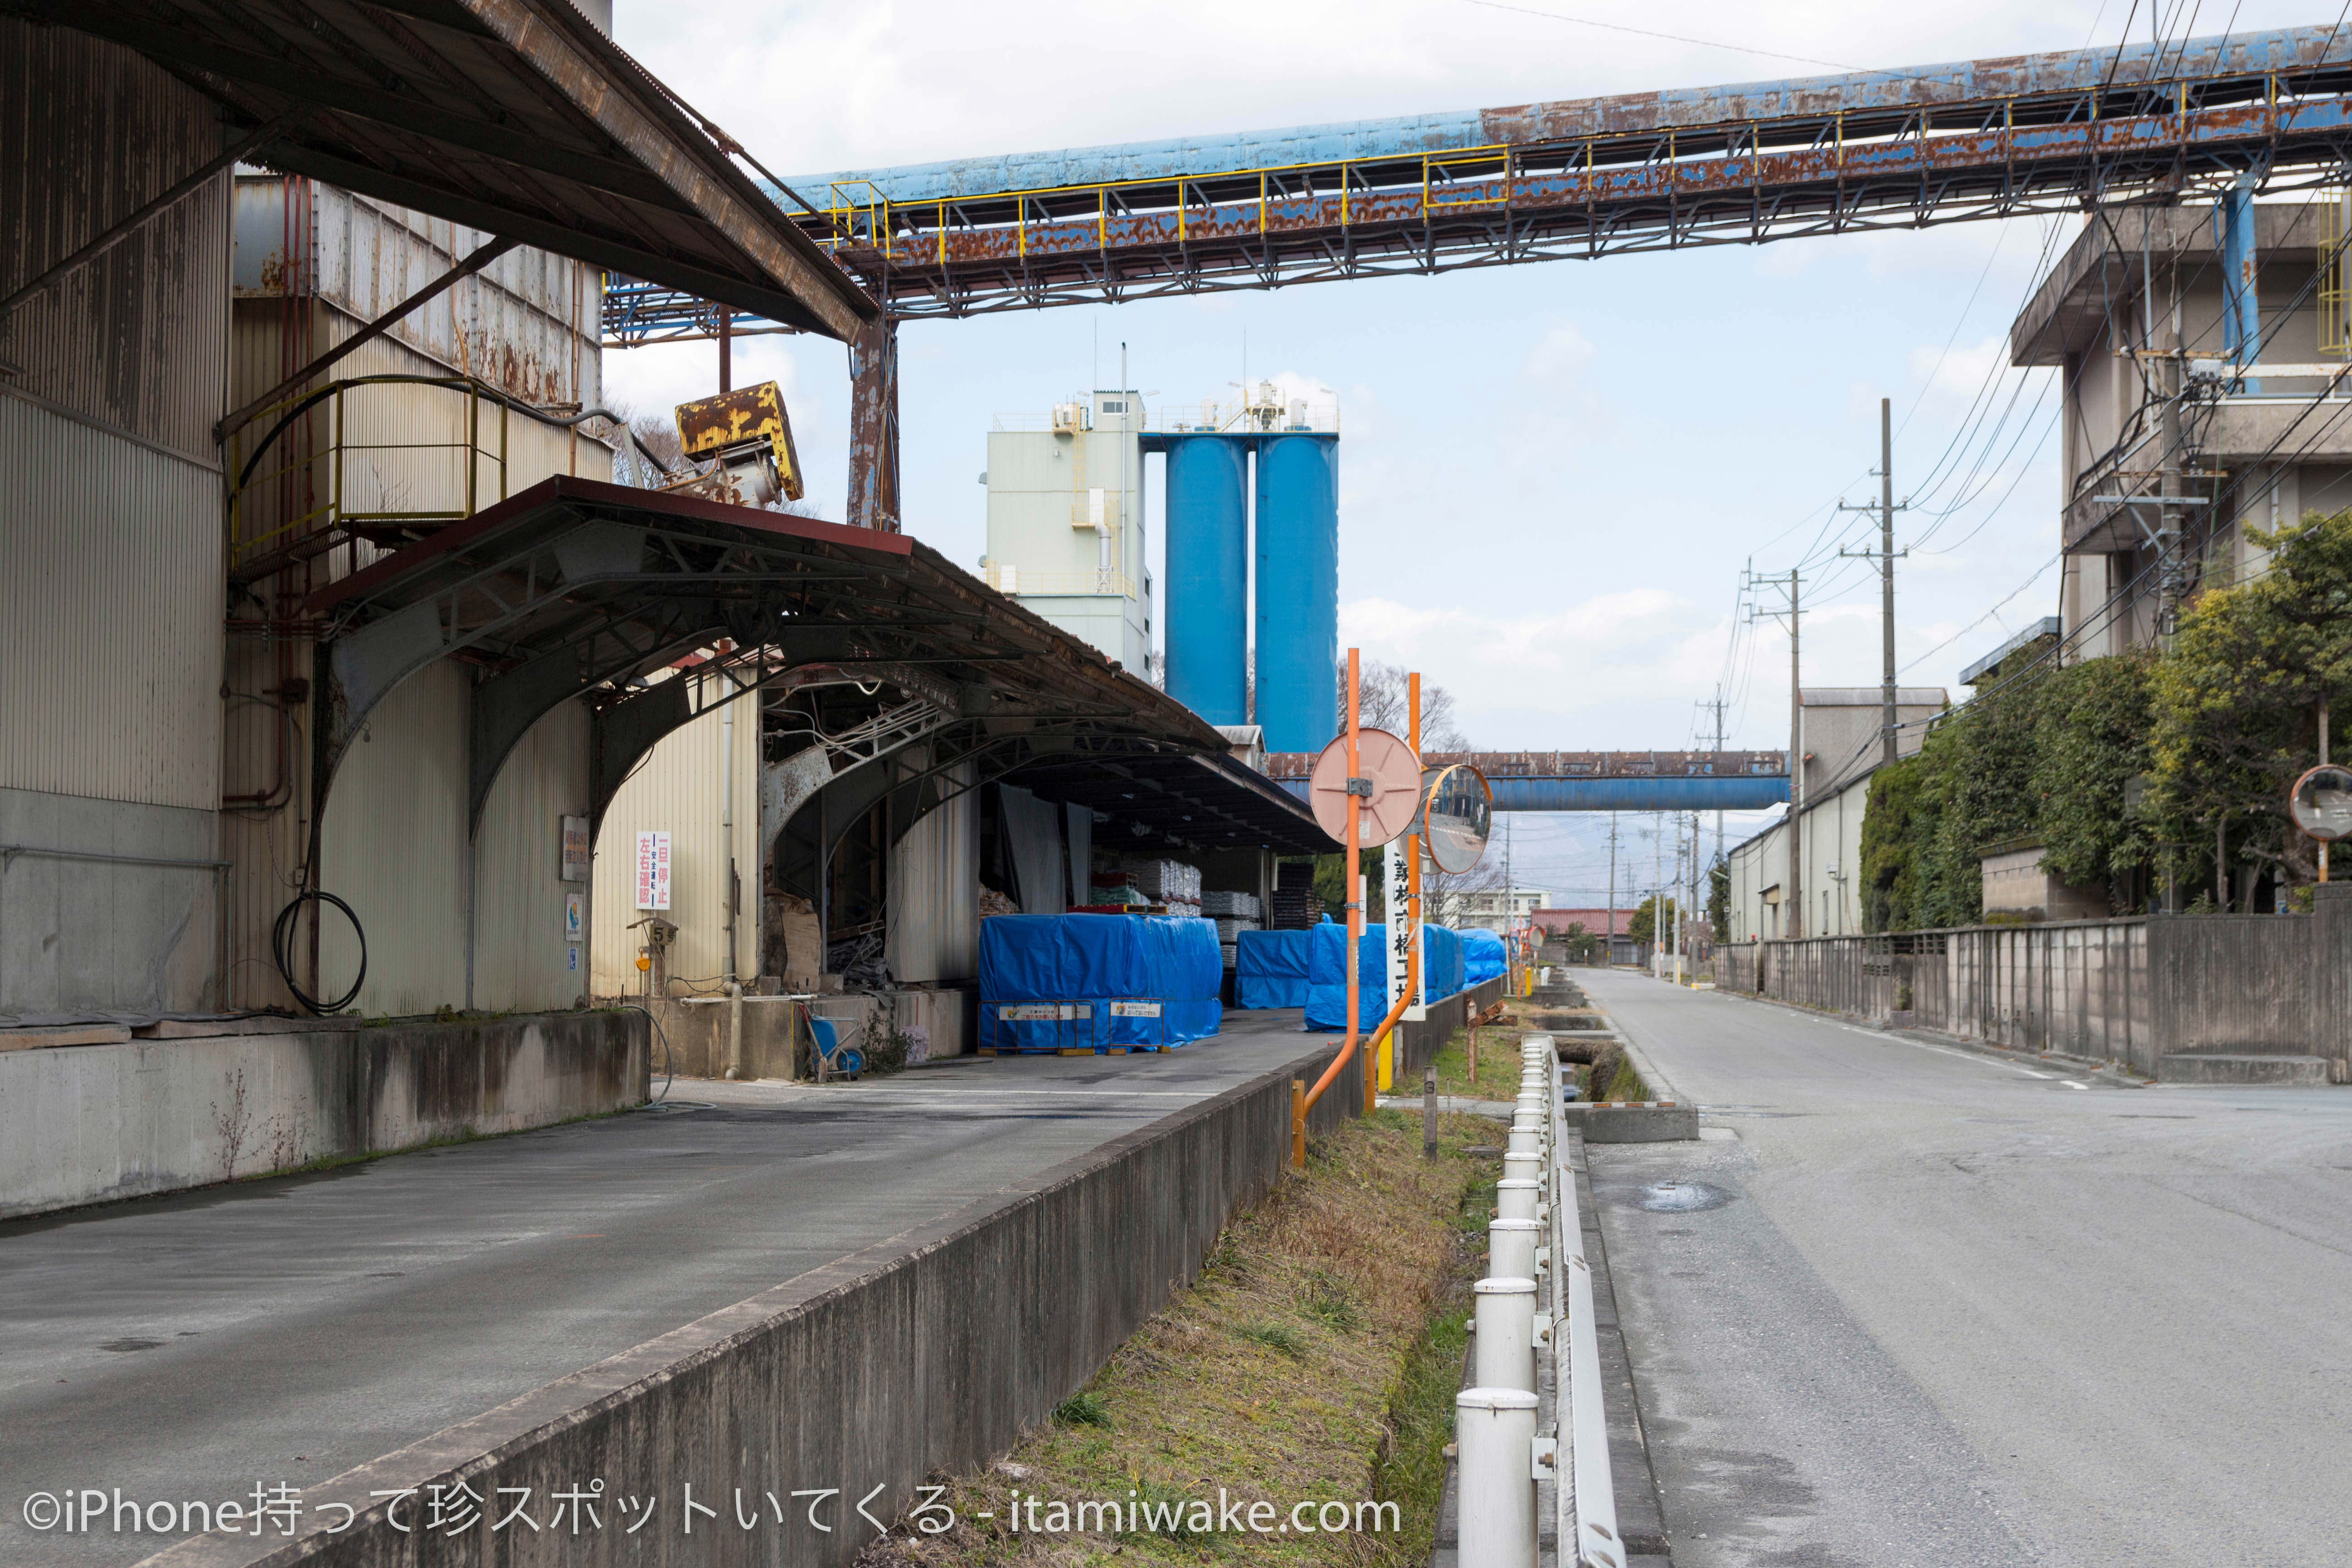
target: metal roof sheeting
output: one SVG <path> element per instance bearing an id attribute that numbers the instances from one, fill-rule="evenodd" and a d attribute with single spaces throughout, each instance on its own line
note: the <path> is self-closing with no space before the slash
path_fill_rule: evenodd
<path id="1" fill-rule="evenodd" d="M 2060 616 L 2052 616 L 2042 618 L 2010 638 L 1992 652 L 1972 662 L 1962 670 L 1958 679 L 1963 685 L 1974 685 L 1979 678 L 1996 668 L 2010 656 L 2045 637 L 2056 637 L 2063 632 Z"/>
<path id="2" fill-rule="evenodd" d="M 564 0 L 412 0 L 391 9 L 343 0 L 8 0 L 11 10 L 123 45 L 203 88 L 239 127 L 279 127 L 254 160 L 840 339 L 879 314 L 875 303 L 736 166 L 703 122 Z"/>
<path id="3" fill-rule="evenodd" d="M 0 319 L 0 383 L 86 420 L 209 466 L 218 461 L 209 427 L 220 412 L 225 368 L 228 174 L 225 173 Z M 219 152 L 224 144 L 214 107 L 143 59 L 72 32 L 0 18 L 0 295 L 9 294 L 194 172 Z M 29 471 L 11 466 L 12 481 Z"/>

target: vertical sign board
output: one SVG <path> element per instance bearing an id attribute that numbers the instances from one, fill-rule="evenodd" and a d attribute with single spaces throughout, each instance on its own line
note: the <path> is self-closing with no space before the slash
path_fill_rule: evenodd
<path id="1" fill-rule="evenodd" d="M 563 816 L 560 818 L 561 831 L 560 880 L 570 882 L 586 882 L 589 878 L 590 849 L 588 819 L 584 816 Z"/>
<path id="2" fill-rule="evenodd" d="M 642 910 L 667 910 L 670 906 L 671 857 L 671 835 L 663 831 L 640 831 L 636 836 L 635 880 L 635 908 Z"/>
<path id="3" fill-rule="evenodd" d="M 1383 874 L 1387 935 L 1385 998 L 1390 1008 L 1405 994 L 1408 961 L 1417 931 L 1411 918 L 1411 841 L 1392 839 L 1383 847 Z M 1426 1016 L 1427 978 L 1424 966 L 1421 993 L 1402 1016 L 1408 1021 L 1420 1021 Z"/>
<path id="4" fill-rule="evenodd" d="M 565 941 L 577 944 L 584 940 L 584 893 L 571 890 L 565 894 Z"/>

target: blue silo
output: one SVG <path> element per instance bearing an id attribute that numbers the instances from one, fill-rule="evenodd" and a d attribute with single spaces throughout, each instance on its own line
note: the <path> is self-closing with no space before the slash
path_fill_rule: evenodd
<path id="1" fill-rule="evenodd" d="M 1166 689 L 1212 724 L 1237 725 L 1248 722 L 1246 677 L 1248 553 L 1244 444 L 1219 434 L 1173 437 L 1168 442 L 1166 463 Z"/>
<path id="2" fill-rule="evenodd" d="M 1263 438 L 1258 456 L 1256 524 L 1256 606 L 1257 718 L 1267 751 L 1317 752 L 1338 733 L 1338 584 L 1337 435 L 1321 433 L 1273 435 Z"/>

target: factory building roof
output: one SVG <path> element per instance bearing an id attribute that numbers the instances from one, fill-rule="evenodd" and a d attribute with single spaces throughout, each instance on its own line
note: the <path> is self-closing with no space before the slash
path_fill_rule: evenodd
<path id="1" fill-rule="evenodd" d="M 839 339 L 877 316 L 877 307 L 730 157 L 738 148 L 562 0 L 404 0 L 388 7 L 336 0 L 10 0 L 10 9 L 37 21 L 81 31 L 139 52 L 220 103 L 231 126 L 269 131 L 248 159 Z"/>
<path id="2" fill-rule="evenodd" d="M 1801 705 L 1807 707 L 1880 707 L 1884 701 L 1884 688 L 1876 686 L 1858 688 L 1807 688 L 1801 689 Z M 1930 707 L 1941 709 L 1948 704 L 1947 691 L 1940 688 L 1897 688 L 1895 695 L 1897 707 Z"/>
<path id="3" fill-rule="evenodd" d="M 1173 699 L 906 535 L 561 476 L 410 544 L 312 595 L 304 610 L 330 617 L 327 749 L 330 769 L 374 702 L 407 674 L 441 657 L 475 666 L 472 808 L 478 814 L 501 761 L 531 723 L 562 700 L 584 695 L 599 709 L 592 747 L 596 816 L 647 745 L 693 715 L 688 683 L 651 678 L 701 651 L 696 668 L 780 693 L 816 679 L 887 686 L 933 702 L 991 778 L 1013 778 L 1049 797 L 1092 805 L 1153 836 L 1206 847 L 1267 847 L 1296 854 L 1331 849 L 1305 805 L 1227 754 L 1228 739 Z"/>
<path id="4" fill-rule="evenodd" d="M 2008 639 L 1992 652 L 1972 662 L 1962 670 L 1959 679 L 1963 685 L 1974 686 L 1985 676 L 1993 671 L 2010 656 L 2045 638 L 2055 638 L 2062 634 L 2061 617 L 2052 616 L 2042 618 Z"/>

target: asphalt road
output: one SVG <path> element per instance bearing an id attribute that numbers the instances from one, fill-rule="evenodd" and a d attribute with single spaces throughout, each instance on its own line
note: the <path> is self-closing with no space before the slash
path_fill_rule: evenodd
<path id="1" fill-rule="evenodd" d="M 1590 1163 L 1677 1567 L 1958 1568 L 1965 1564 L 2271 1564 L 2352 1563 L 2352 1090 L 2108 1088 L 2032 1060 L 2009 1061 L 1615 972 L 1592 977 L 1591 989 L 1703 1115 L 1706 1142 L 1592 1148 Z"/>
<path id="2" fill-rule="evenodd" d="M 856 1087 L 677 1083 L 673 1107 L 381 1160 L 310 1176 L 254 1182 L 0 1225 L 0 1563 L 135 1563 L 175 1537 L 31 1531 L 20 1514 L 27 1494 L 90 1488 L 145 1500 L 239 1499 L 257 1485 L 320 1481 L 846 1254 L 868 1247 L 1305 1054 L 1318 1045 L 1292 1012 L 1232 1016 L 1219 1038 L 1156 1056 L 973 1059 Z"/>

